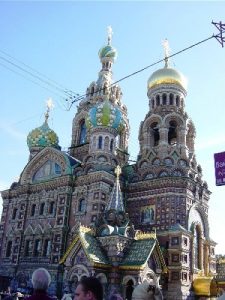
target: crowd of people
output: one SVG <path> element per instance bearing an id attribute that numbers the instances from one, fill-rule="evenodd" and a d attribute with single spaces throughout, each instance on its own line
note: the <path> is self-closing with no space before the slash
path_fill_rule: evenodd
<path id="1" fill-rule="evenodd" d="M 59 299 L 55 296 L 49 296 L 47 292 L 49 286 L 51 282 L 51 277 L 48 271 L 43 268 L 39 268 L 33 272 L 32 276 L 33 294 L 31 295 L 24 295 L 18 291 L 14 293 L 10 293 L 10 290 L 6 292 L 0 294 L 0 300 L 55 300 Z M 95 277 L 83 277 L 78 284 L 75 291 L 75 294 L 73 295 L 67 292 L 63 296 L 61 300 L 103 300 L 104 298 L 103 287 L 100 281 Z M 135 288 L 132 294 L 132 300 L 162 300 L 163 298 L 161 291 L 158 286 L 144 282 Z M 123 300 L 123 298 L 116 290 L 112 290 L 107 300 Z"/>

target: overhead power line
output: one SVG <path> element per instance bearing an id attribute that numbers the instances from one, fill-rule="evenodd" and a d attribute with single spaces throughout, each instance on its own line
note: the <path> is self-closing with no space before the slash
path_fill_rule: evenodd
<path id="1" fill-rule="evenodd" d="M 177 55 L 203 43 L 213 38 L 216 38 L 223 48 L 223 43 L 225 43 L 225 36 L 224 38 L 225 30 L 225 24 L 224 24 L 221 22 L 217 23 L 212 21 L 211 23 L 216 26 L 216 28 L 219 30 L 219 34 L 214 34 L 211 36 L 205 39 L 200 41 L 174 53 L 174 54 L 169 55 L 145 67 L 130 74 L 125 76 L 111 84 L 109 87 L 111 87 L 122 81 L 139 73 L 162 62 Z M 89 95 L 88 93 L 85 94 L 80 96 L 76 98 L 72 101 L 70 106 L 69 109 L 70 110 L 73 104 L 74 103 L 81 100 Z M 98 93 L 100 91 L 104 89 L 102 88 L 94 92 L 94 93 Z"/>
<path id="2" fill-rule="evenodd" d="M 64 110 L 68 110 L 65 106 L 65 101 L 69 101 L 72 97 L 76 97 L 80 95 L 66 88 L 61 84 L 51 79 L 47 76 L 40 72 L 29 66 L 23 62 L 15 58 L 4 51 L 0 49 L 0 53 L 1 53 L 9 58 L 7 58 L 1 55 L 0 58 L 4 63 L 0 63 L 0 65 L 7 69 L 39 86 L 57 95 L 62 99 L 64 100 L 63 104 L 64 108 Z M 19 72 L 17 71 L 15 70 L 19 70 Z M 42 85 L 44 84 L 45 86 Z"/>
<path id="3" fill-rule="evenodd" d="M 122 81 L 139 73 L 164 61 L 169 58 L 173 57 L 194 47 L 211 39 L 217 37 L 213 35 L 214 36 L 212 36 L 194 44 L 179 51 L 166 57 L 155 62 L 145 67 L 130 74 L 125 76 L 118 80 L 112 83 L 109 87 L 111 87 Z M 69 111 L 73 104 L 74 103 L 83 99 L 89 95 L 89 93 L 87 93 L 82 95 L 77 98 L 76 98 L 72 101 L 70 106 L 69 109 Z M 104 89 L 102 88 L 97 90 L 93 93 L 97 93 L 100 91 Z"/>
<path id="4" fill-rule="evenodd" d="M 35 69 L 20 61 L 11 56 L 4 51 L 0 50 L 1 53 L 9 57 L 8 59 L 0 55 L 0 59 L 23 72 L 36 79 L 48 86 L 48 88 L 44 87 L 45 86 L 39 84 L 39 82 L 31 80 L 30 78 L 27 78 L 22 74 L 3 64 L 0 64 L 4 67 L 34 83 L 39 85 L 39 86 L 59 95 L 65 101 L 69 103 L 70 101 L 70 106 L 66 110 L 70 110 L 73 104 L 83 99 L 89 95 L 88 93 L 81 95 L 70 90 L 66 88 L 62 85 L 51 79 Z M 219 30 L 219 34 L 214 34 L 207 38 L 189 46 L 177 52 L 155 62 L 143 68 L 125 76 L 111 84 L 110 87 L 111 87 L 124 80 L 135 75 L 168 59 L 188 50 L 205 42 L 213 38 L 216 38 L 223 48 L 225 41 L 224 33 L 225 35 L 225 25 L 221 22 L 217 23 L 212 21 L 212 24 Z M 102 87 L 93 93 L 97 93 L 103 89 Z M 16 63 L 10 60 L 11 59 L 18 62 Z M 23 66 L 17 64 L 19 63 Z"/>

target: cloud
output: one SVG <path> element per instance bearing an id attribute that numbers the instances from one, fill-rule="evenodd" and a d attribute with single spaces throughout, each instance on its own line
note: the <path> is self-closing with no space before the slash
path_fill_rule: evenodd
<path id="1" fill-rule="evenodd" d="M 25 138 L 26 140 L 26 136 L 25 134 L 21 132 L 10 124 L 6 122 L 1 122 L 0 125 L 0 129 L 12 137 L 18 140 L 20 140 L 24 141 Z"/>

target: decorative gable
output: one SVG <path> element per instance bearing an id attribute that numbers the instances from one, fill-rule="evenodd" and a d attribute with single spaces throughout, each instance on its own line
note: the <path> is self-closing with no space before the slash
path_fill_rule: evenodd
<path id="1" fill-rule="evenodd" d="M 80 162 L 74 158 L 63 152 L 54 148 L 46 147 L 37 154 L 32 160 L 28 162 L 21 175 L 21 184 L 34 183 L 47 180 L 64 175 L 72 175 L 74 168 L 80 164 Z"/>

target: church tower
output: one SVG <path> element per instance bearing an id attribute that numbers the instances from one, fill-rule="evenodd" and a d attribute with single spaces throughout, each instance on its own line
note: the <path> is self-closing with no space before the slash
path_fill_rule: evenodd
<path id="1" fill-rule="evenodd" d="M 167 299 L 182 299 L 189 296 L 192 281 L 201 274 L 205 276 L 215 273 L 215 264 L 214 249 L 215 243 L 210 240 L 208 218 L 208 203 L 210 195 L 207 184 L 202 178 L 202 170 L 196 159 L 195 152 L 195 127 L 185 110 L 185 105 L 187 90 L 187 82 L 185 78 L 179 71 L 170 67 L 169 63 L 167 47 L 165 47 L 165 66 L 151 74 L 147 84 L 149 103 L 149 110 L 140 125 L 139 134 L 140 151 L 137 162 L 129 172 L 129 183 L 127 201 L 127 206 L 131 220 L 140 229 L 144 231 L 156 230 L 158 239 L 163 249 L 168 268 L 168 276 L 164 282 L 168 290 Z"/>
<path id="2" fill-rule="evenodd" d="M 79 103 L 78 110 L 73 121 L 71 151 L 71 155 L 78 158 L 83 162 L 90 162 L 97 167 L 103 163 L 108 166 L 116 166 L 117 164 L 124 165 L 128 159 L 127 147 L 128 149 L 129 124 L 127 116 L 127 107 L 121 102 L 122 94 L 121 90 L 118 84 L 113 84 L 112 73 L 112 68 L 117 56 L 117 50 L 111 45 L 112 35 L 112 31 L 111 27 L 108 27 L 108 42 L 106 46 L 102 47 L 99 51 L 99 56 L 102 66 L 96 82 L 92 82 L 87 89 L 85 98 Z"/>

